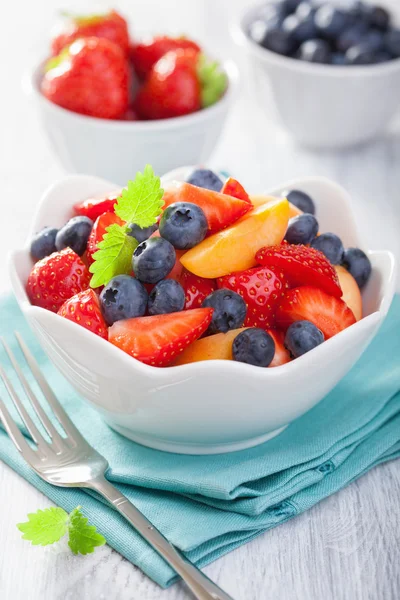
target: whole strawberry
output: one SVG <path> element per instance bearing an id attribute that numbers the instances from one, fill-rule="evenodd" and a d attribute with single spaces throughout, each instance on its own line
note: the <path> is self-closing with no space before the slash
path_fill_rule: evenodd
<path id="1" fill-rule="evenodd" d="M 177 117 L 192 113 L 215 103 L 223 94 L 226 88 L 227 80 L 225 73 L 220 69 L 217 62 L 208 62 L 204 55 L 193 49 L 178 49 L 167 53 L 155 63 L 150 72 L 146 81 L 139 91 L 134 102 L 134 107 L 141 119 L 161 119 Z"/>
<path id="2" fill-rule="evenodd" d="M 200 47 L 193 41 L 184 37 L 177 38 L 173 38 L 166 36 L 157 36 L 136 44 L 132 44 L 130 48 L 130 57 L 136 73 L 140 79 L 146 79 L 155 63 L 169 51 L 180 49 L 191 49 L 200 52 Z"/>
<path id="3" fill-rule="evenodd" d="M 105 39 L 92 37 L 77 40 L 64 50 L 56 57 L 49 60 L 45 67 L 45 71 L 41 84 L 41 91 L 47 99 L 66 109 L 89 116 L 107 119 L 117 119 L 122 117 L 128 106 L 129 69 L 128 62 L 122 50 L 115 44 Z"/>
<path id="4" fill-rule="evenodd" d="M 108 339 L 108 328 L 100 309 L 100 305 L 98 297 L 92 289 L 87 289 L 75 295 L 62 304 L 57 314 L 80 325 L 104 339 Z"/>
<path id="5" fill-rule="evenodd" d="M 27 285 L 27 294 L 32 304 L 49 310 L 54 312 L 58 311 L 64 302 L 76 294 L 88 288 L 91 276 L 87 268 L 78 255 L 68 247 L 60 252 L 56 252 L 37 262 L 34 266 L 28 278 Z"/>
<path id="6" fill-rule="evenodd" d="M 104 14 L 81 16 L 67 15 L 62 27 L 61 31 L 57 36 L 53 38 L 51 46 L 52 55 L 56 56 L 67 46 L 79 38 L 88 37 L 95 37 L 109 40 L 117 45 L 127 54 L 129 46 L 129 39 L 128 26 L 126 20 L 113 9 L 109 12 Z"/>

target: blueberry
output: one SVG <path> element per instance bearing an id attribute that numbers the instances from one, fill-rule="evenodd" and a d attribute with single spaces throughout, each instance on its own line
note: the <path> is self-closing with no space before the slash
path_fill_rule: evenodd
<path id="1" fill-rule="evenodd" d="M 316 9 L 314 6 L 307 1 L 302 1 L 298 6 L 295 12 L 296 17 L 301 20 L 306 19 L 310 17 L 315 15 Z"/>
<path id="2" fill-rule="evenodd" d="M 385 45 L 388 52 L 396 58 L 400 57 L 400 29 L 393 29 L 386 33 L 384 37 Z"/>
<path id="3" fill-rule="evenodd" d="M 291 190 L 291 191 L 284 194 L 284 195 L 291 203 L 302 211 L 311 214 L 315 215 L 315 206 L 313 201 L 309 195 L 299 190 Z"/>
<path id="4" fill-rule="evenodd" d="M 315 238 L 311 243 L 311 247 L 312 247 L 322 252 L 330 262 L 334 265 L 341 264 L 343 259 L 344 252 L 344 248 L 341 240 L 336 234 L 327 232 L 329 233 L 324 233 Z"/>
<path id="5" fill-rule="evenodd" d="M 383 50 L 378 52 L 375 55 L 375 64 L 387 62 L 393 59 L 393 56 L 388 52 Z"/>
<path id="6" fill-rule="evenodd" d="M 360 43 L 365 35 L 367 31 L 367 27 L 363 22 L 359 22 L 354 25 L 341 33 L 336 40 L 336 47 L 338 51 L 344 53 L 351 47 Z"/>
<path id="7" fill-rule="evenodd" d="M 148 298 L 147 292 L 143 285 L 136 279 L 128 275 L 118 275 L 112 279 L 103 289 L 100 295 L 100 304 L 103 316 L 109 327 L 115 322 L 119 320 L 143 316 L 145 314 Z"/>
<path id="8" fill-rule="evenodd" d="M 291 244 L 309 244 L 314 239 L 318 232 L 319 227 L 318 222 L 312 214 L 305 213 L 305 214 L 297 216 L 289 220 L 289 222 L 285 237 L 286 241 Z"/>
<path id="9" fill-rule="evenodd" d="M 30 250 L 31 256 L 36 260 L 40 260 L 45 257 L 51 254 L 57 250 L 55 243 L 56 238 L 58 231 L 56 228 L 44 227 L 42 230 L 34 235 L 31 241 L 31 245 Z"/>
<path id="10" fill-rule="evenodd" d="M 232 346 L 232 354 L 233 360 L 261 367 L 268 367 L 274 358 L 275 350 L 275 344 L 271 335 L 264 330 L 259 328 L 249 328 L 237 335 L 234 340 Z"/>
<path id="11" fill-rule="evenodd" d="M 317 39 L 311 39 L 302 43 L 299 49 L 298 54 L 298 58 L 305 61 L 315 63 L 326 64 L 331 62 L 331 52 L 330 45 L 325 40 Z"/>
<path id="12" fill-rule="evenodd" d="M 288 56 L 295 50 L 297 45 L 295 41 L 290 32 L 286 31 L 279 26 L 275 26 L 268 29 L 261 43 L 263 47 L 271 51 L 279 54 Z"/>
<path id="13" fill-rule="evenodd" d="M 128 224 L 128 235 L 134 238 L 140 243 L 148 239 L 158 228 L 157 224 L 155 224 L 145 228 L 142 228 L 135 224 Z"/>
<path id="14" fill-rule="evenodd" d="M 282 8 L 282 9 L 287 15 L 291 14 L 296 11 L 299 5 L 303 3 L 303 1 L 301 0 L 280 0 L 280 4 Z"/>
<path id="15" fill-rule="evenodd" d="M 80 256 L 85 252 L 88 239 L 92 229 L 93 223 L 88 217 L 82 216 L 77 216 L 72 218 L 58 231 L 55 242 L 57 250 L 59 251 L 69 246 L 74 252 Z"/>
<path id="16" fill-rule="evenodd" d="M 285 337 L 284 344 L 286 348 L 289 352 L 292 358 L 296 358 L 306 353 L 322 343 L 324 340 L 324 334 L 310 321 L 303 320 L 301 321 L 297 321 L 291 324 L 287 330 Z"/>
<path id="17" fill-rule="evenodd" d="M 370 260 L 362 250 L 358 248 L 349 248 L 345 250 L 342 263 L 345 268 L 349 271 L 356 281 L 360 289 L 364 287 L 370 277 L 372 269 Z"/>
<path id="18" fill-rule="evenodd" d="M 347 50 L 346 55 L 346 60 L 347 64 L 352 65 L 367 65 L 374 64 L 376 52 L 367 45 L 362 42 L 359 44 L 351 47 Z"/>
<path id="19" fill-rule="evenodd" d="M 162 238 L 154 237 L 147 240 L 139 244 L 133 254 L 132 261 L 132 267 L 137 279 L 145 283 L 157 283 L 166 277 L 170 272 L 174 266 L 176 259 L 175 249 L 170 242 Z"/>
<path id="20" fill-rule="evenodd" d="M 183 310 L 185 303 L 185 293 L 181 284 L 174 280 L 170 279 L 166 279 L 157 283 L 149 295 L 148 306 L 148 311 L 150 315 L 163 314 L 177 312 Z"/>
<path id="21" fill-rule="evenodd" d="M 210 307 L 214 309 L 211 323 L 207 333 L 227 332 L 229 330 L 238 328 L 242 326 L 246 316 L 247 307 L 245 302 L 241 296 L 235 292 L 226 288 L 222 288 L 211 293 L 203 302 L 202 307 Z"/>
<path id="22" fill-rule="evenodd" d="M 386 32 L 390 25 L 390 15 L 388 11 L 384 8 L 380 6 L 372 6 L 367 9 L 367 18 L 371 26 Z"/>
<path id="23" fill-rule="evenodd" d="M 282 25 L 283 30 L 290 34 L 293 39 L 298 43 L 302 43 L 312 38 L 315 38 L 317 34 L 313 15 L 302 19 L 294 15 L 289 15 L 284 21 Z"/>
<path id="24" fill-rule="evenodd" d="M 336 52 L 331 55 L 331 64 L 334 65 L 339 66 L 343 66 L 347 64 L 346 62 L 346 58 L 344 54 Z"/>
<path id="25" fill-rule="evenodd" d="M 248 30 L 249 35 L 252 40 L 258 44 L 262 44 L 262 42 L 268 30 L 268 24 L 265 20 L 258 19 L 250 24 Z"/>
<path id="26" fill-rule="evenodd" d="M 162 216 L 159 225 L 159 229 L 161 237 L 168 240 L 176 249 L 189 249 L 194 247 L 204 239 L 208 230 L 208 223 L 204 212 L 200 207 L 195 204 L 184 202 L 177 202 L 167 207 Z"/>
<path id="27" fill-rule="evenodd" d="M 195 169 L 187 180 L 187 182 L 198 187 L 208 189 L 214 191 L 220 192 L 223 186 L 222 180 L 212 171 L 208 169 Z"/>
<path id="28" fill-rule="evenodd" d="M 341 33 L 353 23 L 353 19 L 345 12 L 336 8 L 334 5 L 328 4 L 323 6 L 322 6 L 316 11 L 315 18 L 315 23 L 318 30 L 323 37 L 332 40 L 336 39 Z"/>
<path id="29" fill-rule="evenodd" d="M 383 50 L 385 45 L 384 38 L 384 34 L 380 31 L 372 29 L 366 33 L 362 40 L 362 43 L 370 47 L 371 51 L 377 52 Z"/>

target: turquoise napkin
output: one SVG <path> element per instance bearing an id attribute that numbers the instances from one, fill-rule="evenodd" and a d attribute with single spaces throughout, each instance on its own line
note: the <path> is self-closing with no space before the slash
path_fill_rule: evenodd
<path id="1" fill-rule="evenodd" d="M 188 456 L 164 453 L 143 447 L 127 440 L 107 427 L 95 411 L 83 402 L 47 359 L 22 316 L 13 298 L 9 297 L 0 300 L 1 334 L 18 350 L 12 336 L 13 330 L 19 330 L 24 336 L 40 362 L 45 375 L 68 412 L 87 440 L 107 458 L 111 466 L 108 476 L 170 540 L 201 567 L 273 527 L 299 514 L 346 485 L 376 465 L 400 456 L 400 297 L 395 298 L 390 313 L 374 341 L 354 368 L 325 399 L 276 438 L 258 447 L 231 454 L 208 456 Z M 21 459 L 5 432 L 0 429 L 0 458 L 57 504 L 69 511 L 81 504 L 86 514 L 105 536 L 109 544 L 164 588 L 174 580 L 174 573 L 113 509 L 92 495 L 80 490 L 57 488 L 43 482 Z M 7 365 L 5 353 L 0 351 L 0 362 Z M 1 397 L 6 398 L 6 390 L 0 389 Z"/>

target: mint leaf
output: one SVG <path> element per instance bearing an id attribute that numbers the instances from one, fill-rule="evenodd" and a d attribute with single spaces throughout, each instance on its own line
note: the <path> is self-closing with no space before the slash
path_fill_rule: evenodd
<path id="1" fill-rule="evenodd" d="M 142 228 L 148 227 L 154 224 L 162 209 L 163 203 L 162 198 L 164 193 L 160 183 L 160 178 L 155 175 L 151 165 L 146 165 L 142 175 L 139 171 L 136 175 L 134 181 L 129 181 L 127 187 L 122 192 L 114 208 L 116 215 L 128 223 L 134 223 Z"/>
<path id="2" fill-rule="evenodd" d="M 106 233 L 103 237 L 102 241 L 98 244 L 98 249 L 93 255 L 94 261 L 88 270 L 93 274 L 89 285 L 93 288 L 105 285 L 114 277 L 121 274 L 129 274 L 132 270 L 131 262 L 133 253 L 138 244 L 135 238 L 127 235 L 126 227 L 114 224 L 107 228 Z"/>
<path id="3" fill-rule="evenodd" d="M 84 555 L 94 552 L 95 547 L 101 546 L 105 544 L 106 540 L 101 534 L 97 532 L 96 527 L 88 524 L 88 519 L 84 517 L 81 511 L 81 507 L 78 507 L 72 511 L 69 518 L 69 524 L 68 528 L 69 534 L 69 539 L 68 544 L 74 555 L 79 553 Z"/>
<path id="4" fill-rule="evenodd" d="M 200 54 L 198 60 L 197 71 L 201 87 L 201 99 L 202 107 L 205 108 L 214 104 L 221 98 L 227 87 L 227 76 L 218 62 L 209 60 L 204 54 Z"/>
<path id="5" fill-rule="evenodd" d="M 23 533 L 23 539 L 31 541 L 33 545 L 39 545 L 44 546 L 52 544 L 60 540 L 66 534 L 68 527 L 68 513 L 61 508 L 52 507 L 43 510 L 39 510 L 35 513 L 29 513 L 27 522 L 17 524 L 18 529 Z"/>

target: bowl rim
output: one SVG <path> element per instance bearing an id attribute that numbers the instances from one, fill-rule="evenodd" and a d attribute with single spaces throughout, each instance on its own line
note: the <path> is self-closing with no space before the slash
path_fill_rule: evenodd
<path id="1" fill-rule="evenodd" d="M 222 97 L 213 105 L 190 114 L 166 119 L 135 121 L 126 121 L 114 119 L 104 119 L 81 114 L 62 107 L 50 101 L 40 92 L 39 83 L 45 60 L 41 60 L 25 72 L 22 79 L 22 86 L 25 93 L 34 95 L 37 101 L 41 103 L 46 110 L 50 110 L 61 117 L 69 118 L 93 127 L 100 127 L 107 129 L 125 130 L 129 132 L 137 131 L 142 132 L 161 131 L 181 127 L 189 126 L 213 117 L 214 113 L 221 111 L 231 102 L 238 88 L 239 78 L 239 70 L 235 62 L 230 58 L 219 61 L 228 79 L 228 85 Z"/>
<path id="2" fill-rule="evenodd" d="M 261 380 L 288 375 L 295 373 L 296 369 L 311 368 L 318 354 L 326 354 L 340 352 L 340 348 L 353 333 L 355 329 L 359 330 L 377 327 L 387 314 L 394 294 L 396 279 L 396 261 L 393 253 L 387 250 L 365 250 L 371 258 L 384 256 L 390 265 L 388 279 L 381 282 L 381 289 L 385 291 L 382 295 L 379 309 L 364 317 L 359 321 L 323 343 L 317 348 L 290 362 L 271 369 L 264 369 L 240 362 L 217 359 L 161 368 L 141 363 L 117 347 L 75 323 L 65 319 L 59 319 L 57 314 L 40 307 L 32 305 L 28 299 L 24 282 L 20 279 L 16 265 L 19 256 L 29 257 L 30 234 L 23 247 L 12 252 L 8 259 L 13 290 L 19 304 L 24 313 L 31 316 L 36 320 L 38 315 L 39 321 L 47 320 L 50 326 L 64 327 L 77 336 L 83 336 L 89 344 L 101 344 L 111 360 L 126 361 L 126 367 L 147 377 L 156 378 L 165 381 L 175 381 L 178 374 L 184 376 L 198 376 L 209 371 L 219 372 L 223 375 L 250 375 Z M 33 230 L 44 205 L 57 186 L 73 181 L 92 181 L 93 185 L 99 184 L 115 189 L 115 184 L 95 176 L 71 175 L 63 178 L 48 188 L 43 195 L 38 205 L 32 226 Z M 345 192 L 339 185 L 327 178 L 317 176 L 315 177 L 304 177 L 285 182 L 281 185 L 272 187 L 266 194 L 270 194 L 279 189 L 289 188 L 302 182 L 311 180 L 333 185 Z M 352 211 L 346 191 L 345 197 L 348 211 L 352 216 Z"/>
<path id="3" fill-rule="evenodd" d="M 262 2 L 252 6 L 241 12 L 238 19 L 231 21 L 230 26 L 230 30 L 232 38 L 239 46 L 246 47 L 256 56 L 260 59 L 280 67 L 310 75 L 312 74 L 334 78 L 374 77 L 382 75 L 387 75 L 393 72 L 400 72 L 400 57 L 383 63 L 368 65 L 357 65 L 353 66 L 345 65 L 328 65 L 308 62 L 281 55 L 259 45 L 258 43 L 251 39 L 247 32 L 247 27 L 266 2 Z"/>

